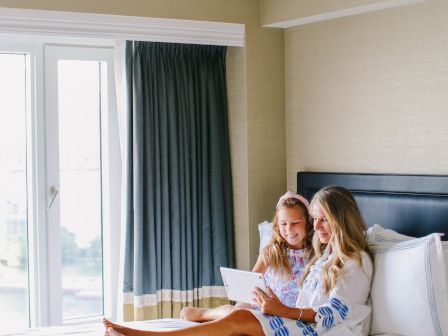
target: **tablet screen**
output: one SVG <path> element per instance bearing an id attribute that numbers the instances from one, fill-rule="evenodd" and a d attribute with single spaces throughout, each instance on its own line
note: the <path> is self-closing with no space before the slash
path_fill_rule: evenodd
<path id="1" fill-rule="evenodd" d="M 230 300 L 252 304 L 253 295 L 252 293 L 255 289 L 255 287 L 259 287 L 261 289 L 266 293 L 266 287 L 264 279 L 263 274 L 222 267 L 220 269 L 223 281 L 228 298 Z"/>

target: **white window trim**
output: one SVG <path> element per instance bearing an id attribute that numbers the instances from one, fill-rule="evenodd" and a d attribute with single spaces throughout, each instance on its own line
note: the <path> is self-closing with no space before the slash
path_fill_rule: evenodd
<path id="1" fill-rule="evenodd" d="M 45 135 L 44 126 L 45 122 L 43 88 L 43 52 L 42 43 L 20 43 L 15 41 L 2 39 L 0 43 L 0 52 L 8 52 L 28 54 L 27 61 L 28 66 L 26 75 L 27 89 L 26 121 L 28 130 L 27 139 L 27 169 L 28 237 L 28 272 L 29 294 L 29 309 L 30 325 L 35 326 L 48 326 L 48 272 L 47 263 L 48 257 L 46 248 L 47 244 L 47 220 L 45 194 L 45 160 L 37 160 L 37 157 L 45 157 Z"/>
<path id="2" fill-rule="evenodd" d="M 118 130 L 115 97 L 114 64 L 114 56 L 112 48 L 94 48 L 88 47 L 51 45 L 44 47 L 46 64 L 45 69 L 46 75 L 57 78 L 56 65 L 58 60 L 67 59 L 108 61 L 107 73 L 109 93 L 107 101 L 108 108 L 101 112 L 102 160 L 102 189 L 103 255 L 103 288 L 104 316 L 116 316 L 116 298 L 118 291 L 118 282 L 114 274 L 118 274 L 119 256 L 116 246 L 119 246 L 120 232 L 120 187 L 121 170 L 118 140 Z M 63 321 L 60 308 L 62 296 L 60 254 L 53 251 L 48 258 L 49 275 L 50 285 L 53 292 L 61 292 L 59 295 L 53 295 L 49 305 L 51 325 L 72 324 L 94 320 L 99 320 L 100 318 L 86 318 Z M 51 129 L 59 130 L 57 124 L 58 114 L 57 99 L 53 96 L 58 87 L 48 85 L 57 85 L 57 80 L 46 81 L 46 122 L 47 132 Z M 47 192 L 53 185 L 59 187 L 59 171 L 49 171 L 47 166 Z M 58 160 L 58 149 L 49 150 L 54 145 L 51 141 L 47 141 L 47 162 L 52 167 L 57 167 L 57 164 L 51 164 L 50 160 Z M 60 226 L 51 229 L 48 233 L 49 240 L 53 244 L 60 241 Z M 59 197 L 56 198 L 52 206 L 47 212 L 47 216 L 59 215 Z M 52 195 L 48 194 L 47 200 L 51 199 Z M 53 222 L 60 223 L 59 218 Z"/>
<path id="3" fill-rule="evenodd" d="M 12 34 L 23 33 L 35 35 L 74 37 L 86 37 L 110 39 L 118 39 L 165 42 L 230 46 L 244 46 L 245 24 L 186 20 L 155 18 L 101 14 L 84 13 L 6 8 L 0 8 L 0 32 Z"/>
<path id="4" fill-rule="evenodd" d="M 78 59 L 107 61 L 108 95 L 106 111 L 101 111 L 102 173 L 102 209 L 103 265 L 103 288 L 104 316 L 115 318 L 118 287 L 118 280 L 116 275 L 119 271 L 117 260 L 120 232 L 120 207 L 121 161 L 118 140 L 118 130 L 115 93 L 114 68 L 113 50 L 109 48 L 90 48 L 90 47 L 50 45 L 44 47 L 46 66 L 45 73 L 57 79 L 56 66 L 57 60 L 66 59 Z M 60 226 L 51 228 L 48 233 L 48 240 L 57 248 L 58 253 L 48 251 L 48 264 L 49 280 L 48 284 L 53 292 L 57 291 L 59 295 L 53 295 L 48 303 L 49 317 L 49 325 L 72 324 L 79 324 L 102 320 L 100 316 L 96 317 L 81 318 L 63 321 L 61 306 L 62 302 L 60 241 Z M 46 81 L 46 125 L 47 131 L 52 128 L 58 130 L 57 119 L 57 99 L 51 96 L 57 91 L 57 87 L 50 86 Z M 49 171 L 47 166 L 47 201 L 51 200 L 50 186 L 59 186 L 59 173 L 55 171 Z M 58 150 L 50 151 L 51 141 L 46 142 L 46 161 L 52 168 L 58 165 L 51 164 L 50 160 L 58 160 Z M 59 214 L 59 197 L 55 198 L 52 208 L 47 211 L 48 223 L 54 222 L 59 224 L 59 220 L 50 220 L 52 216 Z M 57 81 L 52 81 L 50 85 L 55 85 Z M 50 152 L 54 153 L 49 157 Z"/>
<path id="5" fill-rule="evenodd" d="M 44 79 L 46 70 L 44 64 L 44 50 L 46 43 L 41 41 L 24 42 L 6 38 L 0 35 L 0 52 L 10 52 L 29 55 L 27 59 L 28 65 L 27 79 L 30 83 L 27 88 L 27 127 L 29 131 L 27 136 L 28 224 L 28 242 L 29 258 L 28 262 L 30 325 L 34 327 L 61 325 L 62 319 L 61 304 L 62 297 L 50 297 L 50 293 L 61 289 L 59 284 L 52 283 L 52 270 L 60 267 L 60 252 L 55 245 L 60 245 L 59 228 L 48 229 L 47 224 L 51 212 L 46 209 L 51 196 L 47 186 L 49 178 L 46 165 L 48 158 L 46 147 L 46 128 L 51 127 L 51 120 L 46 117 L 47 113 L 43 91 L 45 86 Z M 103 283 L 104 316 L 116 317 L 119 267 L 118 262 L 121 230 L 120 225 L 121 210 L 120 206 L 121 162 L 115 94 L 113 49 L 109 47 L 103 59 L 108 61 L 108 78 L 109 84 L 108 115 L 102 114 L 103 188 Z M 64 324 L 81 324 L 101 321 L 101 316 L 64 321 Z M 84 38 L 85 45 L 91 45 L 92 41 Z M 58 196 L 53 206 L 58 207 Z M 79 47 L 80 39 L 74 46 Z M 66 42 L 65 47 L 69 48 Z"/>

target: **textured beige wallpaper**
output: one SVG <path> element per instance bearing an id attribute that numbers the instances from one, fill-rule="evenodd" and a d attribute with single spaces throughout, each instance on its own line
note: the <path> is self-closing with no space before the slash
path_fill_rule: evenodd
<path id="1" fill-rule="evenodd" d="M 285 133 L 281 134 L 280 132 L 285 132 L 284 89 L 285 78 L 284 71 L 284 43 L 283 38 L 274 38 L 279 34 L 283 35 L 283 30 L 273 29 L 262 35 L 256 32 L 264 28 L 258 27 L 247 27 L 247 31 L 255 38 L 247 40 L 247 49 L 248 57 L 251 61 L 247 63 L 248 71 L 254 74 L 254 80 L 257 84 L 256 90 L 248 89 L 248 107 L 253 113 L 248 113 L 248 166 L 249 178 L 249 209 L 258 209 L 249 214 L 249 223 L 256 223 L 272 219 L 278 198 L 285 192 L 286 182 Z M 251 263 L 255 263 L 258 253 L 258 239 L 250 239 Z M 249 237 L 258 237 L 258 230 L 256 225 L 251 225 Z"/>
<path id="2" fill-rule="evenodd" d="M 234 185 L 235 233 L 237 267 L 248 269 L 252 267 L 256 260 L 258 251 L 258 242 L 257 223 L 270 218 L 277 198 L 285 190 L 286 182 L 284 93 L 284 57 L 283 30 L 260 28 L 260 9 L 258 0 L 112 0 L 102 1 L 80 0 L 0 0 L 0 7 L 9 7 L 50 10 L 83 12 L 196 20 L 242 23 L 246 25 L 246 47 L 238 49 L 230 48 L 228 56 L 229 108 L 232 165 Z"/>
<path id="3" fill-rule="evenodd" d="M 245 78 L 245 48 L 232 47 L 228 49 L 227 56 L 227 86 L 229 116 L 229 126 L 232 168 L 234 208 L 235 209 L 234 218 L 236 225 L 235 230 L 236 240 L 235 238 L 236 260 L 238 265 L 243 268 L 249 268 L 250 263 L 249 242 L 252 240 L 250 236 L 249 215 L 248 182 L 248 169 L 247 150 L 248 146 L 247 123 L 247 92 L 241 88 L 246 87 Z"/>
<path id="4" fill-rule="evenodd" d="M 448 174 L 448 19 L 448 0 L 433 0 L 428 2 L 289 29 L 285 31 L 287 186 L 295 189 L 296 172 L 300 170 L 317 171 L 430 174 Z"/>

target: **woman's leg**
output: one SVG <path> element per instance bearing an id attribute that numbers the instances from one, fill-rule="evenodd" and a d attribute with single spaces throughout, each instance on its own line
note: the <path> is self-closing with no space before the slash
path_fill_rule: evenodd
<path id="1" fill-rule="evenodd" d="M 214 308 L 205 308 L 187 307 L 183 309 L 180 314 L 180 318 L 190 321 L 197 322 L 203 322 L 212 321 L 223 317 L 227 315 L 237 308 L 251 309 L 251 307 L 249 304 L 239 303 L 234 306 L 230 305 L 225 305 Z"/>
<path id="2" fill-rule="evenodd" d="M 193 326 L 171 331 L 146 331 L 134 329 L 115 324 L 107 320 L 103 320 L 106 330 L 110 327 L 115 331 L 126 336 L 155 336 L 159 335 L 172 336 L 234 336 L 238 335 L 257 336 L 263 336 L 264 334 L 260 323 L 250 311 L 242 309 L 238 309 L 233 311 L 228 315 L 220 319 Z"/>

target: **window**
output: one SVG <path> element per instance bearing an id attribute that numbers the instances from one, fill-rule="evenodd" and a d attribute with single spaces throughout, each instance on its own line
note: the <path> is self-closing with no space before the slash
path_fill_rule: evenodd
<path id="1" fill-rule="evenodd" d="M 117 117 L 115 113 L 112 54 L 114 41 L 108 40 L 111 36 L 129 40 L 139 40 L 244 46 L 244 24 L 190 21 L 157 18 L 129 17 L 100 14 L 0 8 L 0 287 L 0 314 L 2 321 L 0 328 L 55 325 L 80 322 L 102 310 L 105 315 L 114 317 L 118 288 L 118 268 L 120 237 L 120 202 L 121 168 Z M 98 90 L 95 113 L 87 114 L 81 132 L 79 122 L 69 120 L 78 117 L 76 111 L 86 112 L 85 108 L 72 108 L 70 100 L 75 104 L 88 103 L 87 99 L 63 96 L 69 85 L 75 85 L 70 76 L 71 66 L 82 66 L 84 60 L 97 70 L 85 70 L 85 75 L 95 77 Z M 77 232 L 81 224 L 92 223 L 100 237 L 93 233 Z M 82 89 L 90 83 L 92 77 L 83 77 Z M 89 148 L 81 147 L 81 138 L 93 146 Z M 80 303 L 95 301 L 86 308 Z M 73 182 L 83 177 L 83 182 L 78 184 Z M 78 149 L 84 156 L 84 160 L 78 156 Z M 95 209 L 87 214 L 91 205 Z M 87 258 L 90 264 L 82 265 Z"/>
<path id="2" fill-rule="evenodd" d="M 120 163 L 113 75 L 113 49 L 109 47 L 57 45 L 34 42 L 29 45 L 0 47 L 0 179 L 2 187 L 0 191 L 0 310 L 3 322 L 1 328 L 19 328 L 76 323 L 99 318 L 104 315 L 114 315 L 117 289 L 116 277 L 118 266 L 116 259 L 119 242 Z"/>

